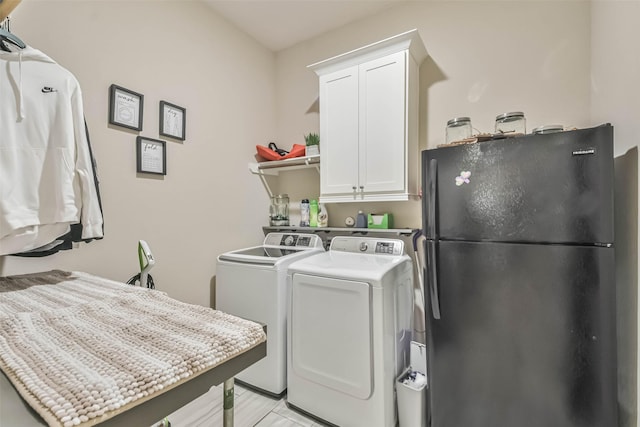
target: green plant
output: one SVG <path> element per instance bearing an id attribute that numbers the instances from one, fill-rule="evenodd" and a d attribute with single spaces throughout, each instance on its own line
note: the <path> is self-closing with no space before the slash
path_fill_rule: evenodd
<path id="1" fill-rule="evenodd" d="M 310 134 L 304 136 L 306 144 L 306 146 L 319 145 L 320 139 L 318 134 L 314 133 L 308 133 Z"/>

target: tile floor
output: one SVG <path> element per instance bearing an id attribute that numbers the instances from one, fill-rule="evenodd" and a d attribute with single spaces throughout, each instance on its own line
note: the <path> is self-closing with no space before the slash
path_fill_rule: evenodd
<path id="1" fill-rule="evenodd" d="M 324 425 L 293 411 L 286 406 L 284 399 L 279 400 L 255 392 L 236 383 L 234 388 L 235 396 L 234 427 L 322 427 Z M 171 427 L 215 427 L 223 425 L 222 384 L 211 388 L 207 393 L 171 414 L 167 418 L 171 423 Z"/>

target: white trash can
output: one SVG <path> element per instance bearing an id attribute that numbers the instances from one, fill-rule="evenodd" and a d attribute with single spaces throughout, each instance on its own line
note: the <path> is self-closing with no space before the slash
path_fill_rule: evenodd
<path id="1" fill-rule="evenodd" d="M 411 366 L 396 380 L 396 390 L 399 427 L 425 427 L 427 422 L 426 405 L 427 382 L 426 369 L 426 347 L 422 344 L 412 341 L 411 344 L 411 355 L 410 360 Z"/>
<path id="2" fill-rule="evenodd" d="M 396 386 L 397 393 L 398 415 L 399 427 L 426 427 L 426 394 L 427 388 L 426 377 L 421 373 L 415 371 L 407 370 L 398 380 Z"/>

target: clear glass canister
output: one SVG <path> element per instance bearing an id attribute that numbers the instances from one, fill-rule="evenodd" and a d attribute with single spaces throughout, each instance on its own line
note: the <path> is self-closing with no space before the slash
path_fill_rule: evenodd
<path id="1" fill-rule="evenodd" d="M 533 129 L 532 132 L 534 134 L 546 134 L 551 133 L 562 132 L 564 129 L 562 125 L 544 125 L 546 126 L 541 126 Z"/>
<path id="2" fill-rule="evenodd" d="M 276 196 L 271 197 L 270 212 L 270 226 L 289 226 L 289 198 L 287 194 L 274 195 Z"/>
<path id="3" fill-rule="evenodd" d="M 504 113 L 497 116 L 495 122 L 495 133 L 509 133 L 526 134 L 526 122 L 525 117 L 523 112 L 510 112 L 508 113 Z"/>
<path id="4" fill-rule="evenodd" d="M 469 117 L 458 117 L 452 119 L 447 122 L 446 131 L 446 144 L 450 143 L 463 140 L 472 137 L 472 127 L 471 122 Z"/>

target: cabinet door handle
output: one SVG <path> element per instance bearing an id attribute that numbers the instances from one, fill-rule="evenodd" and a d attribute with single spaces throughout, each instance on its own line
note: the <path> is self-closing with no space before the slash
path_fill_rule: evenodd
<path id="1" fill-rule="evenodd" d="M 355 192 L 357 187 L 356 186 L 352 186 L 352 188 Z"/>
<path id="2" fill-rule="evenodd" d="M 365 186 L 359 186 L 360 191 L 363 191 L 364 187 Z"/>

